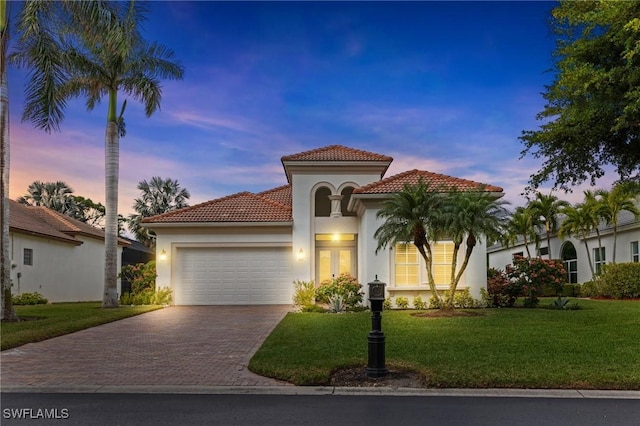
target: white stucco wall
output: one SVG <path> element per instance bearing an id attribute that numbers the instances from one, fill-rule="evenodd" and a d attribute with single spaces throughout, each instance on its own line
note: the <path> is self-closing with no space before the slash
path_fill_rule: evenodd
<path id="1" fill-rule="evenodd" d="M 561 255 L 561 250 L 564 244 L 570 242 L 575 246 L 578 265 L 578 283 L 583 283 L 592 279 L 591 268 L 590 269 L 586 249 L 583 241 L 572 237 L 566 237 L 563 241 L 554 235 L 551 239 L 552 258 L 559 259 Z M 621 263 L 631 261 L 631 241 L 640 241 L 640 223 L 620 227 L 617 237 L 616 262 Z M 514 253 L 522 252 L 525 257 L 527 254 L 524 245 L 521 244 L 515 247 L 498 249 L 491 249 L 488 254 L 490 267 L 504 270 L 507 265 L 511 264 Z M 606 262 L 611 262 L 613 259 L 613 242 L 614 240 L 612 230 L 604 230 L 601 235 L 602 245 L 605 249 L 606 258 Z M 594 232 L 587 240 L 592 265 L 593 263 L 594 249 L 599 246 L 597 237 Z M 529 244 L 529 249 L 533 258 L 537 256 L 536 248 L 534 244 Z M 544 248 L 547 244 L 545 237 L 539 245 Z M 545 254 L 542 258 L 546 259 L 548 258 Z"/>
<path id="2" fill-rule="evenodd" d="M 12 264 L 17 265 L 11 269 L 12 290 L 13 294 L 18 294 L 30 292 L 37 292 L 43 295 L 51 302 L 84 301 L 101 301 L 103 297 L 104 277 L 104 241 L 88 237 L 80 236 L 75 237 L 84 243 L 80 245 L 73 245 L 54 240 L 17 233 L 11 233 L 11 248 Z M 33 249 L 33 266 L 23 264 L 23 252 L 24 248 Z M 122 249 L 118 247 L 118 264 L 120 264 Z"/>
<path id="3" fill-rule="evenodd" d="M 326 218 L 328 217 L 315 218 L 315 190 L 322 186 L 330 188 L 333 194 L 339 194 L 345 186 L 350 186 L 356 188 L 380 180 L 380 173 L 365 173 L 361 174 L 339 173 L 332 174 L 324 173 L 294 173 L 291 178 L 292 182 L 292 213 L 293 217 L 292 244 L 293 252 L 298 253 L 301 247 L 305 253 L 303 260 L 295 262 L 293 269 L 293 279 L 307 281 L 315 279 L 315 233 L 353 233 L 360 234 L 362 228 L 358 226 L 358 217 L 352 217 Z M 366 282 L 368 274 L 359 265 L 358 272 L 358 278 L 362 283 Z M 358 251 L 358 264 L 361 265 L 364 260 L 362 253 Z M 363 235 L 358 235 L 358 245 L 361 246 Z"/>

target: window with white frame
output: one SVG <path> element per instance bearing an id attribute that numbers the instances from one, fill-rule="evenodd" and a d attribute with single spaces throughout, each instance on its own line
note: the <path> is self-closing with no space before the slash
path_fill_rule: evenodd
<path id="1" fill-rule="evenodd" d="M 639 243 L 638 241 L 635 241 L 631 242 L 631 261 L 636 263 L 640 262 L 640 256 Z"/>
<path id="2" fill-rule="evenodd" d="M 450 241 L 446 241 L 444 242 L 438 242 L 432 245 L 433 263 L 433 274 L 434 280 L 437 285 L 450 283 L 453 254 L 454 243 Z"/>
<path id="3" fill-rule="evenodd" d="M 395 253 L 394 257 L 395 265 L 395 286 L 414 286 L 420 284 L 419 271 L 419 254 L 416 246 L 411 243 L 397 243 L 395 246 Z"/>
<path id="4" fill-rule="evenodd" d="M 33 249 L 28 248 L 24 248 L 23 251 L 23 264 L 26 265 L 32 266 L 33 264 Z"/>
<path id="5" fill-rule="evenodd" d="M 605 247 L 599 248 L 601 247 L 598 247 L 593 249 L 594 255 L 594 261 L 595 271 L 596 273 L 600 273 L 602 267 L 606 262 L 606 256 Z"/>

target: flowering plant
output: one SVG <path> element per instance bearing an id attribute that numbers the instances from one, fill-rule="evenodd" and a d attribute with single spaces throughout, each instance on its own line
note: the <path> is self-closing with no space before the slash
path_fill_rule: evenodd
<path id="1" fill-rule="evenodd" d="M 506 269 L 506 273 L 509 278 L 521 291 L 525 298 L 524 303 L 525 307 L 536 307 L 539 302 L 538 297 L 542 294 L 544 286 L 551 286 L 555 290 L 557 294 L 561 294 L 564 285 L 566 273 L 562 260 L 534 258 L 525 258 L 521 256 L 514 256 L 513 265 L 508 265 Z"/>

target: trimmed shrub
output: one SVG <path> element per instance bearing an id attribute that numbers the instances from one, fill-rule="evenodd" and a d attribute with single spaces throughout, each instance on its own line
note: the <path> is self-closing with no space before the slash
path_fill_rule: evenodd
<path id="1" fill-rule="evenodd" d="M 479 303 L 471 295 L 469 289 L 463 289 L 465 290 L 457 291 L 454 295 L 454 307 L 459 308 L 473 308 L 477 307 Z"/>
<path id="2" fill-rule="evenodd" d="M 41 294 L 37 292 L 31 293 L 23 293 L 19 295 L 12 295 L 12 305 L 32 305 L 47 304 L 48 300 Z"/>
<path id="3" fill-rule="evenodd" d="M 347 311 L 362 304 L 363 298 L 362 285 L 358 283 L 357 279 L 349 274 L 342 274 L 335 278 L 323 281 L 316 290 L 316 301 L 323 303 L 330 303 L 332 298 L 336 301 L 335 296 L 341 296 L 343 302 Z"/>
<path id="4" fill-rule="evenodd" d="M 580 295 L 584 297 L 593 297 L 598 295 L 598 285 L 596 281 L 590 281 L 583 283 L 580 287 Z"/>
<path id="5" fill-rule="evenodd" d="M 438 299 L 433 295 L 432 295 L 429 302 L 429 308 L 432 309 L 442 309 L 444 306 L 444 302 L 445 298 L 443 297 L 442 297 Z M 446 298 L 446 294 L 445 292 L 445 296 Z"/>
<path id="6" fill-rule="evenodd" d="M 409 305 L 409 303 L 408 299 L 409 298 L 400 296 L 395 298 L 395 302 L 396 306 L 400 309 L 407 309 Z"/>
<path id="7" fill-rule="evenodd" d="M 166 286 L 157 290 L 148 288 L 136 293 L 125 293 L 120 296 L 120 305 L 167 305 L 171 303 L 172 299 L 172 290 Z"/>
<path id="8" fill-rule="evenodd" d="M 422 296 L 415 296 L 413 300 L 413 303 L 414 309 L 419 310 L 423 310 L 427 309 L 427 302 L 424 302 L 421 297 Z"/>
<path id="9" fill-rule="evenodd" d="M 640 297 L 640 263 L 624 263 L 608 264 L 604 265 L 598 280 L 598 291 L 600 296 L 615 298 L 636 298 Z"/>
<path id="10" fill-rule="evenodd" d="M 383 310 L 390 310 L 391 308 L 391 302 L 390 298 L 386 298 L 383 303 Z"/>

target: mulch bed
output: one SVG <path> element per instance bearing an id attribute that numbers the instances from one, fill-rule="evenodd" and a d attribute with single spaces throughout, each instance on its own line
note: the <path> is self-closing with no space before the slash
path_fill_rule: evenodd
<path id="1" fill-rule="evenodd" d="M 367 375 L 365 366 L 357 366 L 337 370 L 331 375 L 330 382 L 330 386 L 351 387 L 379 387 L 402 388 L 420 388 L 425 387 L 425 378 L 419 373 L 408 369 L 388 367 L 389 373 L 382 377 L 372 378 Z"/>

